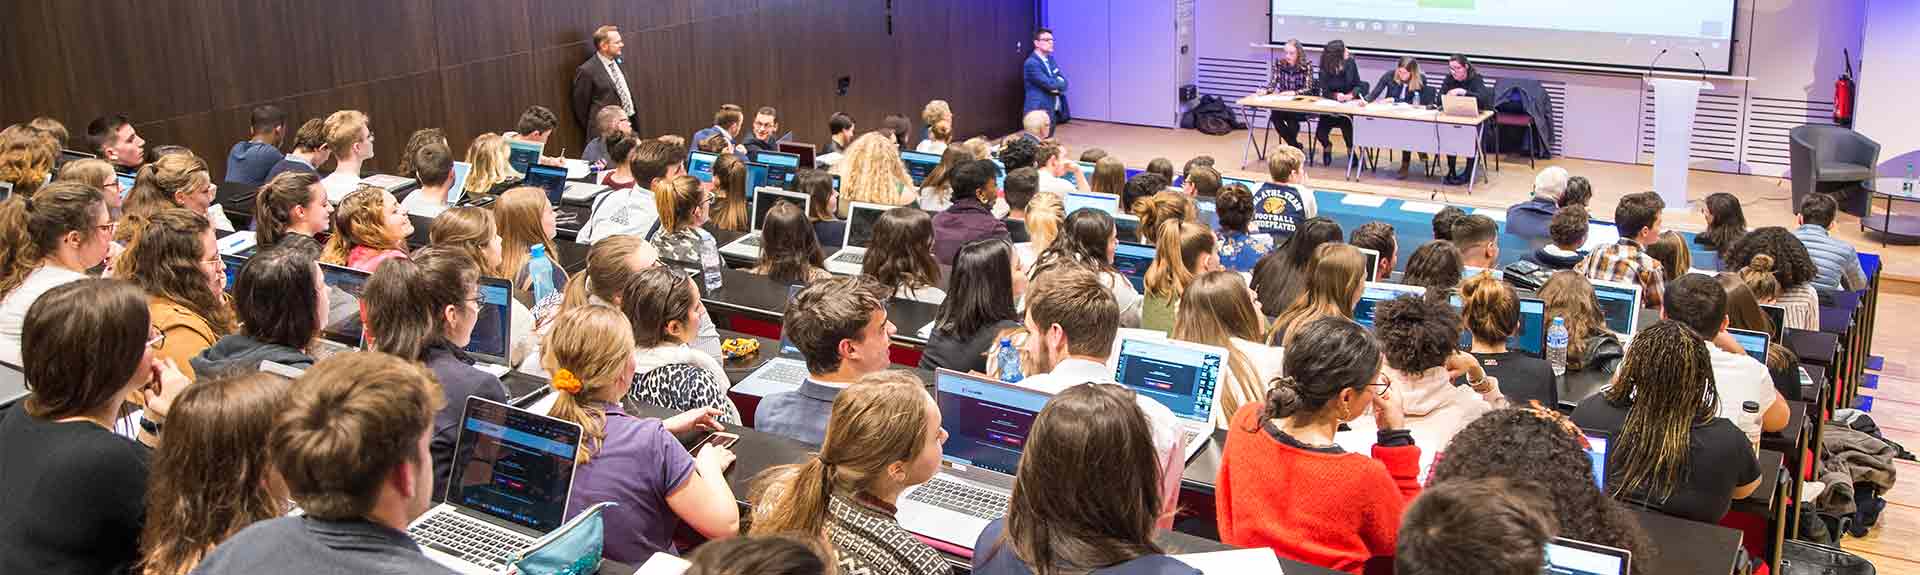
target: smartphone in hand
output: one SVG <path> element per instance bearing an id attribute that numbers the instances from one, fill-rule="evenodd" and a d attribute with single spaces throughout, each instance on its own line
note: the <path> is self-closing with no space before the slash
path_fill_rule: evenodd
<path id="1" fill-rule="evenodd" d="M 740 438 L 737 434 L 722 432 L 713 432 L 692 449 L 691 455 L 698 456 L 701 450 L 708 445 L 714 445 L 723 448 L 730 448 L 738 442 Z"/>

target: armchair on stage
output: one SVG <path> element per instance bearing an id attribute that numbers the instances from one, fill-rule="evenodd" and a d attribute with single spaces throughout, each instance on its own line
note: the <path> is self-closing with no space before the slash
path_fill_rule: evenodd
<path id="1" fill-rule="evenodd" d="M 1809 194 L 1822 190 L 1821 184 L 1853 184 L 1870 189 L 1876 176 L 1880 144 L 1848 128 L 1824 125 L 1805 125 L 1790 130 L 1790 151 L 1793 210 L 1797 213 L 1798 207 Z M 1829 186 L 1853 195 L 1836 198 L 1843 211 L 1858 216 L 1865 214 L 1870 194 L 1849 190 L 1844 186 Z"/>

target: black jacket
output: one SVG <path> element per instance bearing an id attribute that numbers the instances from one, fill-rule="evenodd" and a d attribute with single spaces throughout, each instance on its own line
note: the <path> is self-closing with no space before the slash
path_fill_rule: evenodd
<path id="1" fill-rule="evenodd" d="M 593 134 L 592 119 L 595 110 L 608 105 L 618 106 L 622 103 L 613 79 L 602 62 L 599 55 L 595 53 L 577 67 L 571 86 L 571 100 L 574 118 L 578 126 L 586 133 Z M 622 68 L 622 74 L 627 78 L 630 96 L 637 106 L 641 99 L 633 80 L 634 76 Z"/>
<path id="2" fill-rule="evenodd" d="M 189 363 L 198 377 L 204 381 L 218 376 L 258 370 L 261 361 L 270 361 L 305 370 L 313 365 L 314 359 L 298 349 L 280 344 L 264 342 L 244 334 L 233 334 L 221 338 L 198 355 L 189 359 Z"/>
<path id="3" fill-rule="evenodd" d="M 1439 92 L 1442 97 L 1457 88 L 1465 89 L 1468 94 L 1474 96 L 1482 110 L 1492 110 L 1494 101 L 1494 94 L 1477 70 L 1470 70 L 1469 76 L 1463 81 L 1456 80 L 1451 73 L 1445 74 Z"/>
<path id="4" fill-rule="evenodd" d="M 1389 69 L 1375 84 L 1371 94 L 1367 96 L 1368 101 L 1380 101 L 1383 96 L 1389 99 L 1424 106 L 1437 105 L 1440 101 L 1431 86 L 1423 85 L 1418 91 L 1410 90 L 1408 84 L 1396 81 L 1395 70 Z"/>
<path id="5" fill-rule="evenodd" d="M 1363 88 L 1356 61 L 1350 57 L 1346 61 L 1341 72 L 1336 74 L 1324 66 L 1319 69 L 1318 83 L 1323 97 L 1333 98 L 1335 94 L 1342 93 L 1352 94 L 1357 97 L 1364 96 Z"/>
<path id="6" fill-rule="evenodd" d="M 472 366 L 473 361 L 465 352 L 442 341 L 432 345 L 425 350 L 424 364 L 434 373 L 443 393 L 445 404 L 435 417 L 430 447 L 435 475 L 432 499 L 437 502 L 445 497 L 455 457 L 454 449 L 468 397 L 479 397 L 503 403 L 507 400 L 504 386 L 498 378 Z"/>

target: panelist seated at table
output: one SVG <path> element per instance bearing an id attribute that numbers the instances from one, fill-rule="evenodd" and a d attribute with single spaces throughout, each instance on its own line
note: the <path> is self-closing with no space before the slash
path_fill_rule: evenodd
<path id="1" fill-rule="evenodd" d="M 1308 93 L 1313 88 L 1313 64 L 1304 57 L 1304 53 L 1298 41 L 1290 38 L 1281 48 L 1281 58 L 1273 60 L 1269 83 L 1255 95 L 1275 94 L 1290 96 Z M 1301 113 L 1271 110 L 1268 121 L 1277 125 L 1283 140 L 1291 147 L 1304 148 L 1299 139 L 1300 122 L 1305 117 Z"/>
<path id="2" fill-rule="evenodd" d="M 1664 319 L 1638 333 L 1611 387 L 1580 402 L 1571 419 L 1581 428 L 1603 431 L 1610 437 L 1606 467 L 1608 491 L 1624 501 L 1694 521 L 1717 523 L 1727 512 L 1733 500 L 1747 498 L 1760 486 L 1762 472 L 1751 444 L 1737 426 L 1719 415 L 1714 401 L 1711 361 L 1707 343 L 1683 323 Z"/>
<path id="3" fill-rule="evenodd" d="M 1411 57 L 1402 57 L 1394 69 L 1382 75 L 1366 99 L 1373 104 L 1390 103 L 1426 107 L 1438 106 L 1439 99 L 1435 91 L 1424 83 L 1424 77 L 1417 60 Z M 1397 177 L 1402 180 L 1408 178 L 1411 153 L 1403 150 Z M 1422 152 L 1423 162 L 1426 154 Z"/>
<path id="4" fill-rule="evenodd" d="M 1365 98 L 1365 85 L 1360 77 L 1357 63 L 1348 51 L 1343 41 L 1333 40 L 1324 47 L 1319 69 L 1318 82 L 1322 97 L 1344 103 Z M 1332 146 L 1330 135 L 1335 128 L 1340 129 L 1350 157 L 1353 153 L 1353 123 L 1350 117 L 1335 115 L 1325 115 L 1319 119 L 1315 137 L 1322 149 L 1322 164 L 1332 165 Z"/>
<path id="5" fill-rule="evenodd" d="M 1465 55 L 1455 54 L 1448 61 L 1449 72 L 1443 80 L 1440 90 L 1443 99 L 1447 96 L 1472 96 L 1477 102 L 1478 108 L 1483 111 L 1490 110 L 1493 106 L 1494 95 L 1491 88 Z M 1476 158 L 1468 158 L 1462 171 L 1455 172 L 1456 156 L 1448 156 L 1448 185 L 1463 185 L 1468 183 L 1473 174 Z"/>

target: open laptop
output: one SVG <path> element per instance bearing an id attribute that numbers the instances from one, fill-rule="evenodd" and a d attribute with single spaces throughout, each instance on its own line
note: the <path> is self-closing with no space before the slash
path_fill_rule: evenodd
<path id="1" fill-rule="evenodd" d="M 1767 304 L 1761 304 L 1759 307 L 1769 320 L 1773 330 L 1770 337 L 1775 341 L 1783 341 L 1785 328 L 1784 324 L 1785 320 L 1785 309 L 1783 306 Z"/>
<path id="2" fill-rule="evenodd" d="M 776 356 L 770 359 L 732 387 L 730 391 L 763 398 L 775 393 L 795 391 L 808 374 L 806 365 L 800 350 L 787 337 L 786 332 L 783 328 L 779 349 Z M 789 305 L 803 286 L 794 285 L 789 287 Z"/>
<path id="3" fill-rule="evenodd" d="M 527 169 L 523 185 L 540 188 L 544 190 L 551 205 L 557 206 L 561 204 L 567 184 L 567 173 L 564 167 L 549 166 L 536 164 Z"/>
<path id="4" fill-rule="evenodd" d="M 1604 431 L 1592 429 L 1582 428 L 1582 433 L 1589 447 L 1587 451 L 1592 467 L 1592 471 L 1598 488 L 1604 490 L 1607 479 L 1607 460 L 1610 435 Z"/>
<path id="5" fill-rule="evenodd" d="M 826 269 L 831 273 L 843 275 L 858 275 L 862 273 L 865 255 L 872 237 L 874 225 L 883 213 L 895 207 L 886 205 L 855 202 L 849 205 L 849 219 L 846 225 L 842 248 L 826 261 Z"/>
<path id="6" fill-rule="evenodd" d="M 220 257 L 225 268 L 225 286 L 224 291 L 229 294 L 233 293 L 239 275 L 248 259 L 248 257 L 239 255 L 222 253 Z"/>
<path id="7" fill-rule="evenodd" d="M 907 171 L 916 187 L 922 186 L 929 175 L 941 161 L 941 155 L 912 151 L 902 151 L 900 154 Z"/>
<path id="8" fill-rule="evenodd" d="M 322 280 L 328 289 L 328 310 L 327 321 L 322 331 L 321 346 L 326 356 L 341 351 L 361 348 L 363 344 L 362 306 L 360 301 L 366 282 L 370 279 L 370 274 L 351 268 L 321 263 Z"/>
<path id="9" fill-rule="evenodd" d="M 1638 318 L 1641 307 L 1641 290 L 1639 286 L 1629 283 L 1592 280 L 1596 302 L 1608 328 L 1619 336 L 1623 343 L 1630 339 L 1637 328 Z"/>
<path id="10" fill-rule="evenodd" d="M 1140 231 L 1141 221 L 1138 217 L 1131 214 L 1122 213 L 1113 216 L 1116 237 L 1122 241 L 1130 241 L 1144 243 L 1145 239 L 1141 237 Z"/>
<path id="11" fill-rule="evenodd" d="M 1746 354 L 1765 365 L 1767 360 L 1767 354 L 1771 340 L 1768 334 L 1764 332 L 1729 328 L 1728 332 L 1741 347 Z"/>
<path id="12" fill-rule="evenodd" d="M 796 174 L 800 167 L 800 157 L 795 154 L 761 150 L 750 152 L 749 157 L 750 162 L 763 164 L 768 166 L 768 180 L 772 183 L 766 184 L 790 191 L 795 188 Z"/>
<path id="13" fill-rule="evenodd" d="M 470 574 L 506 573 L 509 559 L 564 523 L 582 431 L 579 425 L 477 397 L 467 399 L 455 448 L 455 457 L 445 501 L 410 523 L 407 532 L 430 558 L 458 572 Z"/>
<path id="14" fill-rule="evenodd" d="M 751 231 L 718 250 L 724 255 L 729 255 L 757 261 L 761 253 L 761 229 L 764 224 L 767 214 L 779 201 L 784 200 L 793 203 L 804 213 L 809 211 L 810 199 L 807 195 L 770 187 L 757 189 L 751 197 L 752 209 L 750 221 Z"/>
<path id="15" fill-rule="evenodd" d="M 446 205 L 451 206 L 458 206 L 464 195 L 464 187 L 472 168 L 470 163 L 455 161 L 452 165 L 452 170 L 449 190 L 446 196 Z"/>
<path id="16" fill-rule="evenodd" d="M 1110 215 L 1117 215 L 1121 213 L 1118 196 L 1112 194 L 1084 191 L 1074 191 L 1067 194 L 1062 200 L 1062 218 L 1069 216 L 1083 208 L 1091 208 L 1106 212 Z"/>
<path id="17" fill-rule="evenodd" d="M 1425 287 L 1379 282 L 1364 282 L 1360 300 L 1355 304 L 1353 316 L 1354 321 L 1371 330 L 1374 326 L 1374 309 L 1378 303 L 1405 295 L 1412 295 L 1416 297 L 1424 296 L 1426 291 Z"/>
<path id="18" fill-rule="evenodd" d="M 939 368 L 935 374 L 936 401 L 949 436 L 942 450 L 942 468 L 931 480 L 907 490 L 899 499 L 897 516 L 901 527 L 912 533 L 970 550 L 987 524 L 1006 515 L 1014 477 L 1033 422 L 1051 395 L 977 376 Z"/>
<path id="19" fill-rule="evenodd" d="M 1471 117 L 1478 116 L 1481 112 L 1477 98 L 1470 95 L 1442 95 L 1442 114 L 1448 116 Z"/>
<path id="20" fill-rule="evenodd" d="M 478 361 L 495 367 L 500 372 L 493 375 L 503 375 L 511 368 L 510 353 L 513 341 L 511 282 L 503 278 L 480 277 L 478 289 L 480 310 L 468 344 L 464 349 Z M 488 365 L 475 366 L 488 372 Z"/>
<path id="21" fill-rule="evenodd" d="M 1155 259 L 1156 252 L 1153 246 L 1129 242 L 1117 242 L 1113 257 L 1113 265 L 1119 273 L 1130 281 L 1137 291 L 1144 293 L 1144 278 L 1147 271 Z"/>
<path id="22" fill-rule="evenodd" d="M 1506 344 L 1509 351 L 1518 352 L 1537 358 L 1544 358 L 1546 322 L 1544 300 L 1520 297 L 1517 302 L 1519 327 L 1507 340 Z M 1470 329 L 1463 328 L 1459 346 L 1464 351 L 1472 348 L 1472 333 Z M 1455 294 L 1450 297 L 1450 302 L 1456 311 L 1461 311 L 1463 307 L 1459 294 Z"/>
<path id="23" fill-rule="evenodd" d="M 776 146 L 779 152 L 795 155 L 799 157 L 799 167 L 811 169 L 816 167 L 816 148 L 813 144 L 789 141 L 779 141 Z"/>
<path id="24" fill-rule="evenodd" d="M 712 168 L 717 159 L 717 155 L 713 153 L 695 150 L 689 154 L 686 169 L 689 174 L 694 176 L 700 181 L 704 183 L 712 182 L 713 178 Z"/>
<path id="25" fill-rule="evenodd" d="M 526 175 L 531 167 L 537 165 L 545 144 L 517 139 L 507 139 L 509 151 L 509 166 L 515 171 Z"/>
<path id="26" fill-rule="evenodd" d="M 1118 346 L 1120 350 L 1114 365 L 1116 381 L 1131 388 L 1138 394 L 1152 399 L 1168 407 L 1179 420 L 1185 447 L 1184 457 L 1189 460 L 1208 444 L 1207 439 L 1216 427 L 1213 422 L 1218 405 L 1214 395 L 1219 391 L 1222 370 L 1228 352 L 1221 348 L 1168 339 L 1121 339 Z"/>
<path id="27" fill-rule="evenodd" d="M 1545 555 L 1547 562 L 1542 574 L 1559 575 L 1626 575 L 1631 572 L 1631 551 L 1558 537 L 1547 543 Z"/>
<path id="28" fill-rule="evenodd" d="M 1365 248 L 1355 248 L 1360 252 L 1363 257 L 1363 281 L 1370 282 L 1374 282 L 1383 281 L 1384 278 L 1377 278 L 1378 264 L 1381 254 L 1376 250 Z"/>

